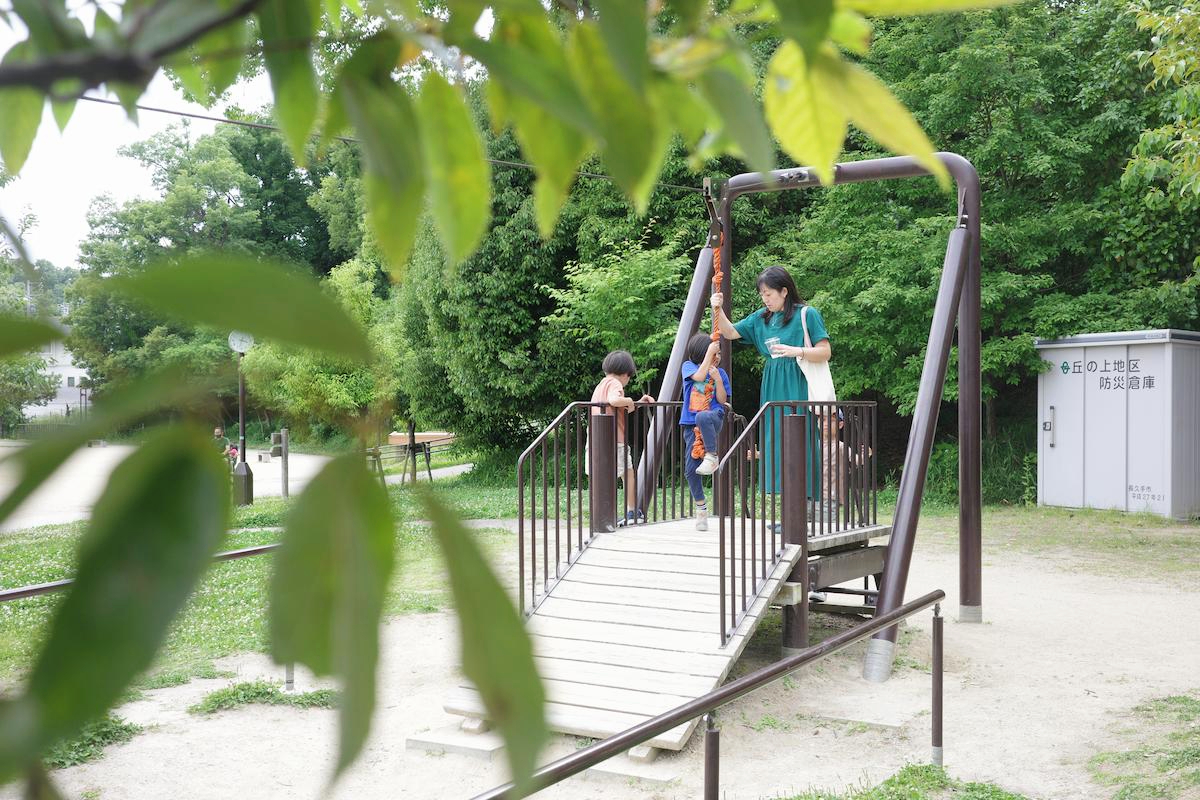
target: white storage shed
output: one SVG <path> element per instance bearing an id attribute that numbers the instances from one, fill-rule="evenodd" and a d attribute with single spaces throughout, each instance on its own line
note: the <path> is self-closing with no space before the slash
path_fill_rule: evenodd
<path id="1" fill-rule="evenodd" d="M 1143 331 L 1088 334 L 1036 342 L 1037 351 L 1050 366 L 1039 379 L 1038 505 L 1152 512 L 1179 519 L 1200 514 L 1200 333 L 1180 330 Z"/>

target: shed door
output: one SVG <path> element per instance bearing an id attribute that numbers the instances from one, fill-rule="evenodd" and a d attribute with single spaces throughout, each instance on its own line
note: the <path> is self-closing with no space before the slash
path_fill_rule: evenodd
<path id="1" fill-rule="evenodd" d="M 1046 350 L 1041 355 L 1052 364 L 1052 369 L 1039 375 L 1040 391 L 1038 463 L 1039 504 L 1052 506 L 1084 507 L 1083 453 L 1084 387 L 1085 376 L 1084 347 Z"/>
<path id="2" fill-rule="evenodd" d="M 1128 348 L 1124 345 L 1104 345 L 1084 348 L 1084 504 L 1089 508 L 1125 510 L 1126 506 L 1127 441 L 1127 416 L 1126 365 Z"/>
<path id="3" fill-rule="evenodd" d="M 1169 376 L 1165 357 L 1168 345 L 1160 342 L 1130 346 L 1125 366 L 1125 384 L 1128 397 L 1128 468 L 1126 484 L 1127 510 L 1170 514 L 1170 477 L 1167 469 L 1169 452 L 1167 437 L 1171 432 Z"/>

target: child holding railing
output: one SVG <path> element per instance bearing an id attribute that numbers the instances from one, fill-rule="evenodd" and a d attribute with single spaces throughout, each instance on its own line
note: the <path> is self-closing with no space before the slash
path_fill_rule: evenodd
<path id="1" fill-rule="evenodd" d="M 712 474 L 718 465 L 717 445 L 719 433 L 723 425 L 726 404 L 732 394 L 728 374 L 718 366 L 720 357 L 720 342 L 698 333 L 688 341 L 687 360 L 682 367 L 683 386 L 682 409 L 680 419 L 684 440 L 684 473 L 693 499 L 696 505 L 696 530 L 707 531 L 708 510 L 701 476 Z"/>
<path id="2" fill-rule="evenodd" d="M 635 406 L 635 401 L 624 395 L 624 388 L 636 373 L 636 366 L 631 354 L 623 350 L 609 352 L 602 365 L 605 376 L 594 389 L 591 398 L 592 403 L 591 414 L 616 414 L 616 465 L 617 477 L 622 479 L 625 491 L 626 512 L 623 520 L 618 521 L 618 526 L 644 521 L 645 517 L 635 506 L 635 492 L 633 488 L 635 477 L 630 450 L 626 440 L 626 413 Z M 590 474 L 590 441 L 589 450 L 585 452 L 585 473 Z M 647 394 L 642 396 L 638 402 L 651 403 L 655 402 L 653 397 Z"/>

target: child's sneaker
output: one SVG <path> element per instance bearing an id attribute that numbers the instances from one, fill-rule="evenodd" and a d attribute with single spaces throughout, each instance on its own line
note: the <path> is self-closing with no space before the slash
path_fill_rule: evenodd
<path id="1" fill-rule="evenodd" d="M 617 522 L 617 527 L 623 527 L 639 523 L 645 522 L 646 518 L 643 512 L 630 510 L 626 512 L 626 515 L 624 519 Z"/>
<path id="2" fill-rule="evenodd" d="M 699 508 L 696 513 L 696 521 L 695 526 L 698 531 L 708 531 L 708 512 L 707 508 Z"/>
<path id="3" fill-rule="evenodd" d="M 697 475 L 711 475 L 717 468 L 719 461 L 715 453 L 707 453 L 704 457 L 701 463 L 697 466 L 695 471 Z"/>

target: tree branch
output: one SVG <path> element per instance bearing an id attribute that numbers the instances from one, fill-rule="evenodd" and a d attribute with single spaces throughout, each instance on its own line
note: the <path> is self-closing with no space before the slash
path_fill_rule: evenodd
<path id="1" fill-rule="evenodd" d="M 68 79 L 81 80 L 88 89 L 113 81 L 134 83 L 149 78 L 169 55 L 187 48 L 208 33 L 251 13 L 263 0 L 240 0 L 234 7 L 189 31 L 184 32 L 148 54 L 125 52 L 67 52 L 29 63 L 13 63 L 0 65 L 0 87 L 21 87 L 34 88 L 48 94 L 55 83 Z"/>

